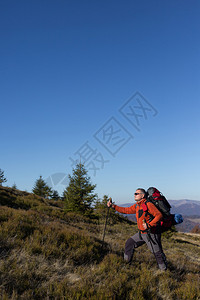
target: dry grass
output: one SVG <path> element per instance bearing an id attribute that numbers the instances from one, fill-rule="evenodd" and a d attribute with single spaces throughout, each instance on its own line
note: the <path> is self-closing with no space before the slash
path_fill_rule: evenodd
<path id="1" fill-rule="evenodd" d="M 102 240 L 106 211 L 101 213 L 102 217 L 89 219 L 79 215 L 65 213 L 61 208 L 46 204 L 38 198 L 31 198 L 31 195 L 13 196 L 8 208 L 4 202 L 0 212 L 0 298 L 5 300 L 12 299 L 40 299 L 44 300 L 55 299 L 59 300 L 82 299 L 142 299 L 165 300 L 200 299 L 200 281 L 199 277 L 200 263 L 200 236 L 173 232 L 168 232 L 163 235 L 163 247 L 168 258 L 169 268 L 165 273 L 161 273 L 157 268 L 155 260 L 145 245 L 136 250 L 132 264 L 129 268 L 123 261 L 122 255 L 126 239 L 137 231 L 137 227 L 122 219 L 114 217 L 109 221 L 105 237 L 105 245 L 102 244 Z M 9 196 L 4 194 L 3 202 Z"/>

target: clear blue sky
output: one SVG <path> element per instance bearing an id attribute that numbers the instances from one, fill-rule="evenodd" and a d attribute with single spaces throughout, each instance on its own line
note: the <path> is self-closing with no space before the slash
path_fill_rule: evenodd
<path id="1" fill-rule="evenodd" d="M 41 175 L 47 180 L 52 180 L 54 188 L 61 192 L 67 181 L 64 175 L 72 173 L 72 160 L 84 159 L 92 182 L 97 184 L 96 192 L 101 196 L 108 193 L 118 203 L 130 202 L 137 187 L 157 186 L 169 199 L 186 199 L 200 200 L 199 180 L 200 176 L 200 114 L 200 41 L 199 37 L 200 21 L 200 2 L 196 0 L 142 1 L 64 1 L 46 0 L 25 1 L 1 0 L 0 5 L 0 25 L 1 39 L 0 56 L 1 61 L 0 76 L 1 128 L 0 166 L 8 180 L 7 185 L 12 186 L 15 182 L 19 189 L 31 191 L 36 179 Z"/>

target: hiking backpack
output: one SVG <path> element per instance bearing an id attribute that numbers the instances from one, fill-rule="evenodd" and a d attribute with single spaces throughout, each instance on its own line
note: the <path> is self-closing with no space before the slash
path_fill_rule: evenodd
<path id="1" fill-rule="evenodd" d="M 150 202 L 154 204 L 158 210 L 162 213 L 163 217 L 162 221 L 160 223 L 161 227 L 161 231 L 163 232 L 169 229 L 174 225 L 176 225 L 182 223 L 183 221 L 182 215 L 178 214 L 171 214 L 170 211 L 171 206 L 165 197 L 159 190 L 154 187 L 149 187 L 147 191 L 147 201 L 145 202 Z M 143 207 L 143 211 L 147 213 L 145 214 L 148 214 L 148 209 L 146 203 Z"/>
<path id="2" fill-rule="evenodd" d="M 159 190 L 154 187 L 149 187 L 147 191 L 147 199 L 148 201 L 153 203 L 163 215 L 163 217 L 168 217 L 170 214 L 170 210 L 171 206 L 165 197 Z"/>

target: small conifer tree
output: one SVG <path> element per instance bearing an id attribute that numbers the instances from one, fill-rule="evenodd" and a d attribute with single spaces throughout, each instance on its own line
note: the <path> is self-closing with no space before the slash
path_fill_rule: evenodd
<path id="1" fill-rule="evenodd" d="M 56 200 L 56 201 L 60 199 L 58 192 L 55 190 L 52 192 L 51 198 L 52 200 Z"/>
<path id="2" fill-rule="evenodd" d="M 95 209 L 98 210 L 105 210 L 107 207 L 107 203 L 109 200 L 108 201 L 108 197 L 109 196 L 105 195 L 104 194 L 103 199 L 100 199 L 98 198 L 95 203 Z"/>
<path id="3" fill-rule="evenodd" d="M 95 211 L 98 217 L 99 216 L 101 218 L 105 218 L 105 217 L 107 213 L 108 208 L 107 203 L 109 201 L 109 197 L 108 195 L 104 195 L 102 199 L 97 199 L 96 203 L 95 204 Z M 116 219 L 118 219 L 119 214 L 118 216 L 118 214 L 116 214 L 115 210 L 111 209 L 110 208 L 109 215 L 109 223 L 112 218 L 113 223 Z"/>
<path id="4" fill-rule="evenodd" d="M 2 186 L 2 183 L 7 182 L 7 180 L 4 175 L 4 171 L 0 169 L 0 186 Z"/>
<path id="5" fill-rule="evenodd" d="M 49 188 L 47 184 L 43 179 L 41 175 L 40 178 L 36 180 L 35 184 L 32 190 L 33 193 L 37 195 L 42 197 L 47 198 L 51 195 L 52 191 L 50 187 Z"/>
<path id="6" fill-rule="evenodd" d="M 78 163 L 80 164 L 77 164 L 75 169 L 73 169 L 73 176 L 69 175 L 69 184 L 67 188 L 66 188 L 64 192 L 64 196 L 66 211 L 70 211 L 79 212 L 85 214 L 90 214 L 92 211 L 92 205 L 95 200 L 97 196 L 96 194 L 93 194 L 94 188 L 95 190 L 96 185 L 92 185 L 90 181 L 90 177 L 87 176 L 87 171 L 82 163 Z"/>
<path id="7" fill-rule="evenodd" d="M 17 189 L 17 186 L 15 182 L 12 186 L 13 189 Z"/>

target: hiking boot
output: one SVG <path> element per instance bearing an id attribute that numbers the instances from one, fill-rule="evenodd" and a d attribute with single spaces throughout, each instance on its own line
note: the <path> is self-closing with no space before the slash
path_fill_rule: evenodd
<path id="1" fill-rule="evenodd" d="M 167 269 L 167 266 L 164 264 L 158 264 L 158 266 L 159 270 L 164 271 L 168 270 Z"/>
<path id="2" fill-rule="evenodd" d="M 128 264 L 130 265 L 132 261 L 133 255 L 129 256 L 128 255 L 124 253 L 124 261 Z"/>

